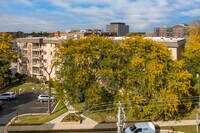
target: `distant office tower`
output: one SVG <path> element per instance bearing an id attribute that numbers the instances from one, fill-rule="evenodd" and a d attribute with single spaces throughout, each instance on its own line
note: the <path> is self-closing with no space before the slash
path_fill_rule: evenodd
<path id="1" fill-rule="evenodd" d="M 125 25 L 125 23 L 116 22 L 112 22 L 112 23 L 109 24 L 111 25 L 106 25 L 106 31 L 109 32 L 113 33 L 113 32 L 117 33 L 117 36 L 125 36 L 128 32 L 129 34 L 129 26 L 127 25 Z"/>
<path id="2" fill-rule="evenodd" d="M 161 37 L 172 37 L 173 35 L 173 31 L 172 27 L 168 27 L 164 26 L 165 27 L 160 27 L 154 28 L 154 36 Z"/>

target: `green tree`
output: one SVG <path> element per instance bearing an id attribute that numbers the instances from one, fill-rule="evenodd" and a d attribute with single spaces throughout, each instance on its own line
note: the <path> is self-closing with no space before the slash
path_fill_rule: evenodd
<path id="1" fill-rule="evenodd" d="M 139 118 L 162 119 L 167 119 L 177 117 L 180 110 L 187 112 L 190 108 L 190 101 L 185 102 L 181 99 L 190 95 L 190 79 L 191 75 L 186 71 L 184 69 L 184 63 L 181 61 L 173 61 L 171 53 L 163 44 L 155 42 L 151 40 L 145 39 L 142 37 L 136 37 L 117 42 L 107 38 L 94 36 L 92 36 L 85 39 L 75 40 L 68 40 L 57 47 L 56 58 L 56 63 L 60 70 L 58 76 L 59 80 L 63 87 L 62 89 L 66 91 L 68 98 L 71 102 L 80 102 L 84 101 L 88 104 L 96 104 L 104 102 L 121 101 L 127 112 Z"/>
<path id="2" fill-rule="evenodd" d="M 12 60 L 15 56 L 12 51 L 11 45 L 12 45 L 11 35 L 5 33 L 1 33 L 0 36 L 0 54 L 1 52 L 0 57 L 0 87 L 4 86 L 5 85 L 9 84 L 9 83 L 11 80 L 11 71 L 9 70 L 10 66 L 10 64 Z"/>

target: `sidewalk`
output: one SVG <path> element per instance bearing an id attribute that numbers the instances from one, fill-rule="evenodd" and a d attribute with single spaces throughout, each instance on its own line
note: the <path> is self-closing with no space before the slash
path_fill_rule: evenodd
<path id="1" fill-rule="evenodd" d="M 42 125 L 38 125 L 34 126 L 35 125 L 25 126 L 9 126 L 8 131 L 37 131 L 54 130 L 77 130 L 94 129 L 117 129 L 116 123 L 106 123 L 96 124 L 92 122 L 89 120 L 84 120 L 82 124 L 78 123 L 68 122 L 70 123 L 61 123 L 59 120 L 58 123 L 49 123 L 51 122 Z M 178 121 L 180 122 L 175 121 L 163 122 L 154 122 L 154 124 L 161 126 L 159 127 L 166 126 L 177 126 L 192 125 L 196 125 L 195 120 L 186 120 L 182 121 Z M 129 125 L 133 125 L 130 123 L 126 124 Z M 2 132 L 1 128 L 0 129 Z"/>
<path id="2" fill-rule="evenodd" d="M 196 125 L 196 120 L 184 120 L 180 121 L 168 121 L 162 122 L 163 121 L 156 122 L 152 122 L 156 125 L 159 125 L 160 127 L 165 126 L 179 126 L 192 125 Z"/>

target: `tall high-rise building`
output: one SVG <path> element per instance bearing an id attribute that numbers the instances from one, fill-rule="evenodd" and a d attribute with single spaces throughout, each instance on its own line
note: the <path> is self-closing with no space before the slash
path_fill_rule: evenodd
<path id="1" fill-rule="evenodd" d="M 124 23 L 117 22 L 114 22 L 110 23 L 110 25 L 106 25 L 106 32 L 112 32 L 113 34 L 113 32 L 117 33 L 117 36 L 125 36 L 128 32 L 129 34 L 129 26 Z"/>

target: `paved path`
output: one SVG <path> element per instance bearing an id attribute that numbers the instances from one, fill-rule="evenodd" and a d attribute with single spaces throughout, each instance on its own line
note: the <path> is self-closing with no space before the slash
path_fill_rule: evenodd
<path id="1" fill-rule="evenodd" d="M 76 111 L 72 106 L 67 103 L 65 103 L 68 110 L 69 111 L 65 113 L 53 120 L 43 125 L 46 125 L 44 126 L 50 125 L 54 125 L 53 128 L 54 130 L 63 129 L 91 129 L 95 127 L 97 124 L 98 126 L 98 123 L 85 116 L 82 114 L 80 114 L 81 118 L 82 118 L 82 122 L 81 123 L 79 122 L 61 122 L 61 121 L 64 117 L 70 113 L 76 113 Z"/>

